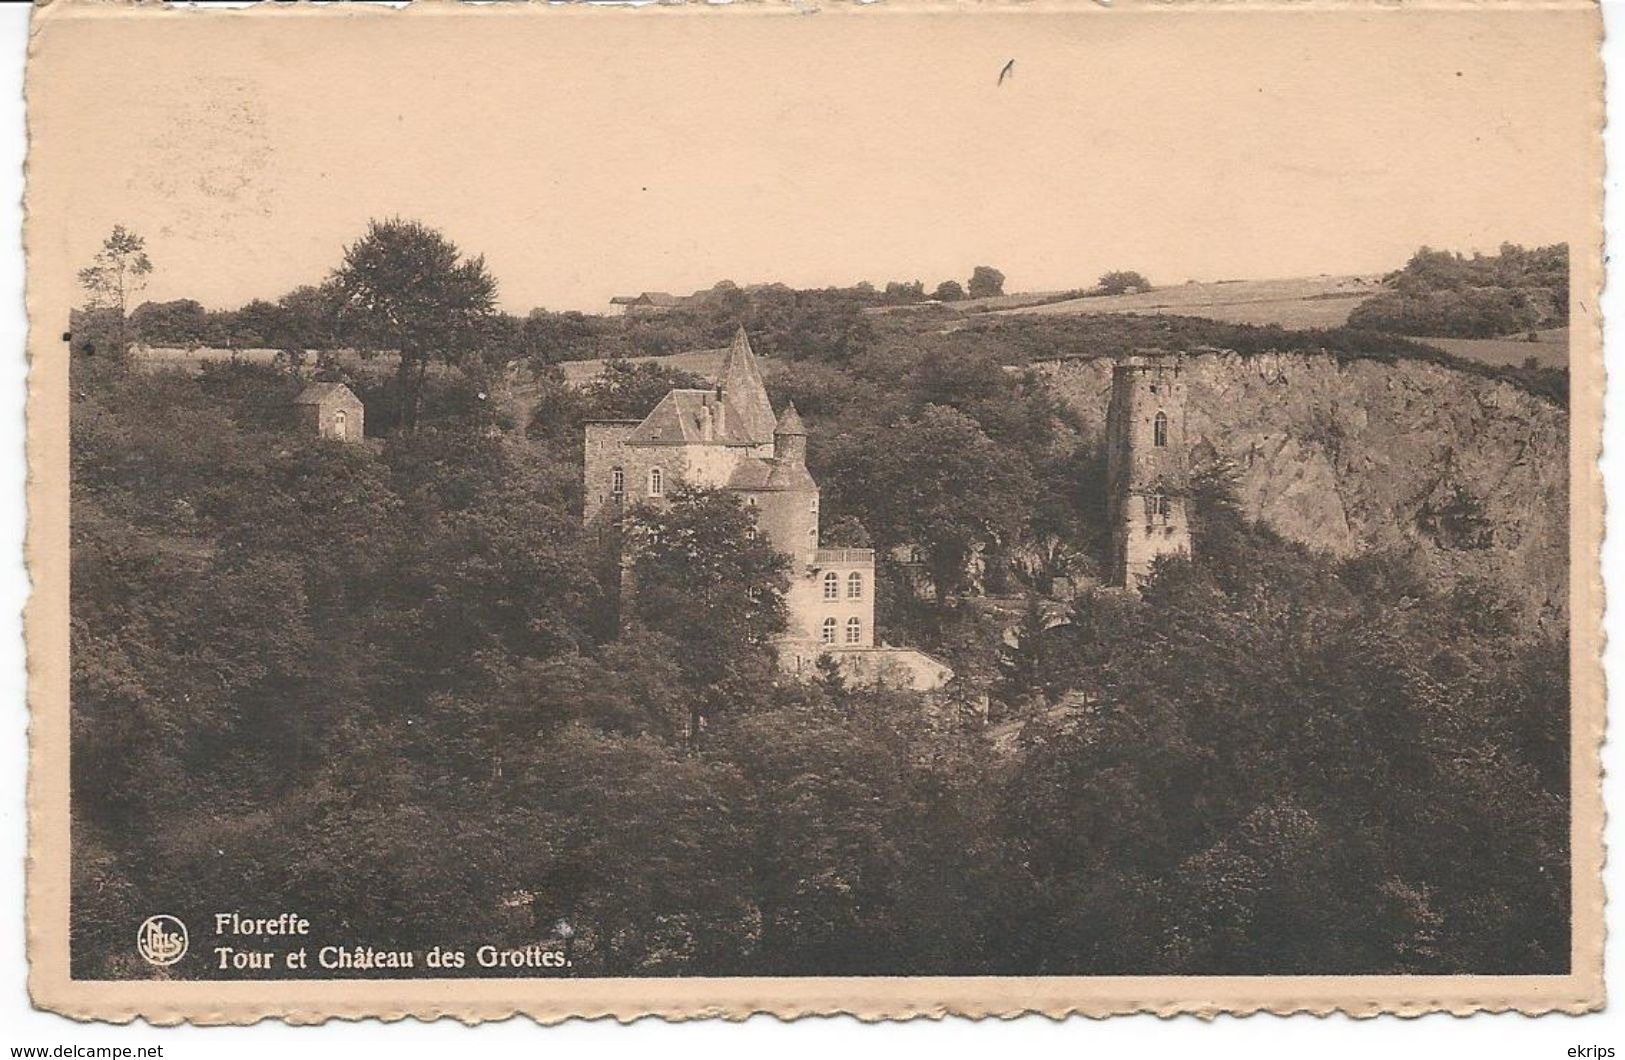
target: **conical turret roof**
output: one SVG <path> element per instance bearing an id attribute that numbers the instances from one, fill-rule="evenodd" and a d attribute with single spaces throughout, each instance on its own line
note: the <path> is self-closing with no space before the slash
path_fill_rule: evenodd
<path id="1" fill-rule="evenodd" d="M 744 327 L 740 325 L 728 350 L 721 374 L 723 401 L 732 421 L 749 440 L 763 443 L 771 441 L 777 425 L 754 354 Z"/>
<path id="2" fill-rule="evenodd" d="M 790 402 L 781 416 L 774 431 L 775 435 L 797 435 L 806 436 L 808 432 L 793 403 Z"/>

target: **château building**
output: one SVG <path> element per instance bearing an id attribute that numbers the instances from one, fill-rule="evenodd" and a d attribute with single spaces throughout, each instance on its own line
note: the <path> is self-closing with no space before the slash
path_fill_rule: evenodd
<path id="1" fill-rule="evenodd" d="M 715 386 L 708 389 L 673 389 L 642 420 L 595 420 L 585 424 L 583 519 L 587 526 L 613 530 L 628 511 L 642 504 L 658 505 L 680 484 L 733 491 L 755 512 L 757 530 L 792 562 L 787 599 L 788 627 L 779 644 L 780 666 L 793 673 L 812 675 L 820 656 L 829 655 L 854 681 L 926 689 L 940 687 L 953 673 L 946 665 L 918 651 L 879 644 L 875 629 L 875 555 L 871 548 L 821 548 L 819 525 L 820 489 L 806 467 L 807 431 L 792 403 L 775 416 L 747 333 L 741 327 L 729 348 Z M 619 535 L 605 532 L 604 539 L 618 549 Z"/>

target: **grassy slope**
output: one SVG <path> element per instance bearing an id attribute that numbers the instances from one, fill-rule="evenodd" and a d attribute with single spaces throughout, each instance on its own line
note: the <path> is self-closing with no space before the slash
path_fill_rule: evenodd
<path id="1" fill-rule="evenodd" d="M 1192 283 L 1160 288 L 1145 293 L 1079 298 L 1042 305 L 992 311 L 998 313 L 1048 315 L 1104 313 L 1147 313 L 1194 316 L 1225 322 L 1298 328 L 1326 328 L 1344 325 L 1351 310 L 1378 290 L 1376 277 L 1324 276 L 1303 278 Z"/>

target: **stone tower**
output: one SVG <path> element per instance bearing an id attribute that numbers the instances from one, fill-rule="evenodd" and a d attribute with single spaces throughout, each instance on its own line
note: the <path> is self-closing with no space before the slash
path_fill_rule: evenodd
<path id="1" fill-rule="evenodd" d="M 1190 552 L 1188 444 L 1186 438 L 1186 386 L 1177 354 L 1140 354 L 1114 365 L 1107 417 L 1107 467 L 1108 519 L 1113 534 L 1109 568 L 1113 583 L 1136 590 L 1158 556 Z"/>

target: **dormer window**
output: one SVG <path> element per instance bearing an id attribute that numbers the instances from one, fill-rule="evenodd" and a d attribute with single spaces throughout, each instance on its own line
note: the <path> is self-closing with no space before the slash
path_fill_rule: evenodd
<path id="1" fill-rule="evenodd" d="M 657 467 L 650 470 L 648 478 L 648 496 L 653 497 L 661 497 L 664 493 L 664 484 L 663 471 Z"/>

